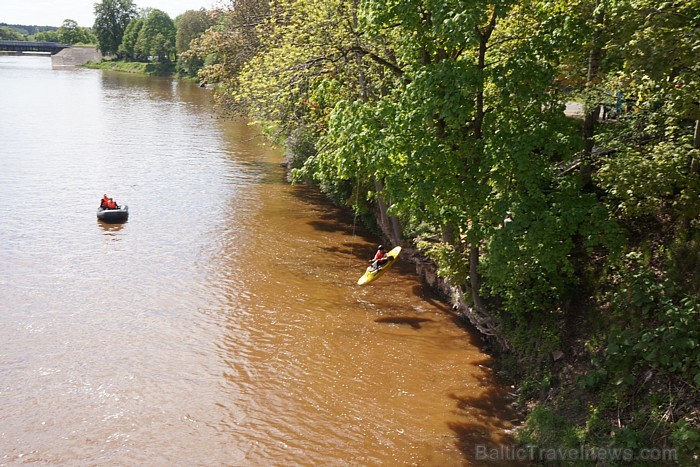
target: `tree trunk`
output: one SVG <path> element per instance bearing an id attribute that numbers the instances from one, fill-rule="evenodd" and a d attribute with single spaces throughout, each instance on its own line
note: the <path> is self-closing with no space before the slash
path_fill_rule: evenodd
<path id="1" fill-rule="evenodd" d="M 456 245 L 456 236 L 454 227 L 451 225 L 446 225 L 442 227 L 441 232 L 442 242 L 445 244 Z"/>
<path id="2" fill-rule="evenodd" d="M 478 246 L 472 245 L 469 250 L 470 264 L 470 285 L 474 308 L 479 312 L 482 312 L 485 308 L 483 301 L 480 295 L 480 278 L 478 273 L 478 269 L 480 250 Z"/>
<path id="3" fill-rule="evenodd" d="M 580 171 L 584 186 L 590 186 L 592 174 L 592 152 L 594 145 L 595 127 L 600 111 L 600 106 L 597 102 L 593 108 L 588 110 L 585 114 L 583 129 L 583 137 L 585 141 L 585 149 L 581 161 L 581 167 Z M 603 11 L 598 9 L 600 6 L 600 0 L 596 0 L 596 7 L 597 12 L 594 17 L 594 29 L 592 41 L 592 47 L 589 54 L 587 78 L 587 82 L 586 86 L 590 89 L 594 87 L 600 68 L 603 52 L 601 44 L 602 34 L 602 27 L 604 23 L 605 16 Z"/>
<path id="4" fill-rule="evenodd" d="M 483 126 L 485 114 L 484 97 L 484 79 L 483 74 L 486 64 L 486 54 L 488 50 L 487 46 L 491 36 L 496 27 L 497 15 L 497 9 L 494 7 L 488 24 L 482 29 L 477 28 L 477 32 L 479 39 L 479 51 L 477 59 L 477 67 L 481 74 L 481 83 L 476 95 L 476 105 L 472 137 L 475 142 L 483 139 Z M 478 269 L 480 258 L 480 252 L 478 240 L 473 240 L 469 250 L 469 267 L 470 285 L 473 303 L 474 307 L 477 312 L 483 312 L 485 309 L 483 301 L 480 295 L 480 278 L 478 273 Z M 474 157 L 474 163 L 479 164 L 479 157 Z M 477 179 L 476 184 L 480 183 Z"/>
<path id="5" fill-rule="evenodd" d="M 389 224 L 388 219 L 388 208 L 381 194 L 383 189 L 383 184 L 379 180 L 375 179 L 374 182 L 375 189 L 377 193 L 377 203 L 379 208 L 380 214 L 380 227 L 383 232 L 387 232 L 387 228 Z"/>
<path id="6" fill-rule="evenodd" d="M 380 212 L 380 222 L 382 231 L 386 233 L 394 245 L 399 245 L 403 242 L 402 231 L 400 223 L 396 217 L 388 215 L 388 206 L 382 195 L 383 183 L 375 178 L 374 183 L 378 196 L 378 204 Z M 358 81 L 361 91 L 362 101 L 368 102 L 369 92 L 367 88 L 366 79 L 362 65 L 362 57 L 360 53 L 360 42 L 359 35 L 356 34 L 356 43 L 357 47 L 355 53 L 355 58 L 358 71 Z M 353 17 L 353 27 L 357 30 L 357 17 Z"/>
<path id="7" fill-rule="evenodd" d="M 383 185 L 381 181 L 375 179 L 374 184 L 377 194 L 377 201 L 380 213 L 380 226 L 382 231 L 394 245 L 400 245 L 403 241 L 401 224 L 397 217 L 388 214 L 388 208 L 391 204 L 390 200 L 386 201 L 385 200 L 382 194 L 383 190 Z"/>
<path id="8" fill-rule="evenodd" d="M 693 145 L 695 149 L 700 149 L 700 120 L 696 120 L 695 130 L 694 135 L 694 145 Z M 700 158 L 696 154 L 692 159 L 690 165 L 690 170 L 691 174 L 700 172 Z"/>

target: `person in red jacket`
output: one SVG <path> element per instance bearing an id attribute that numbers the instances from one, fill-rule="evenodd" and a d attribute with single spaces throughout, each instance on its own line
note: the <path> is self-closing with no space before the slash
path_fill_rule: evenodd
<path id="1" fill-rule="evenodd" d="M 119 207 L 115 201 L 111 198 L 110 197 L 107 203 L 107 209 L 119 209 Z"/>
<path id="2" fill-rule="evenodd" d="M 109 197 L 105 194 L 104 194 L 100 202 L 100 208 L 105 209 L 107 209 L 107 205 L 109 201 Z"/>
<path id="3" fill-rule="evenodd" d="M 373 264 L 370 266 L 372 270 L 376 270 L 380 268 L 389 260 L 386 250 L 383 245 L 379 245 L 376 253 L 373 259 L 368 261 Z"/>

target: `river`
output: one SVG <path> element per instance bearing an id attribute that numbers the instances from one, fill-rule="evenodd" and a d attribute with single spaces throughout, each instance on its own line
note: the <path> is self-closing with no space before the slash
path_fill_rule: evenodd
<path id="1" fill-rule="evenodd" d="M 474 455 L 478 445 L 495 446 L 507 439 L 514 415 L 508 410 L 508 388 L 498 382 L 477 335 L 463 325 L 421 282 L 405 259 L 369 287 L 355 285 L 378 241 L 362 230 L 352 217 L 334 208 L 311 189 L 286 184 L 279 151 L 268 145 L 253 126 L 216 117 L 209 91 L 188 82 L 87 69 L 52 70 L 48 57 L 1 56 L 0 73 L 0 464 L 130 465 L 477 465 Z M 104 192 L 130 207 L 130 218 L 124 225 L 101 224 L 94 213 Z"/>

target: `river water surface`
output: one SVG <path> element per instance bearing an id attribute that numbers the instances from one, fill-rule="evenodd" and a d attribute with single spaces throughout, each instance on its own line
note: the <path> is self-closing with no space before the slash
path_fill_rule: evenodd
<path id="1" fill-rule="evenodd" d="M 477 465 L 475 446 L 502 443 L 512 425 L 505 388 L 496 382 L 477 336 L 459 324 L 448 308 L 425 289 L 405 259 L 370 287 L 355 286 L 377 242 L 311 190 L 285 184 L 280 152 L 268 146 L 250 125 L 216 118 L 208 91 L 180 81 L 84 69 L 52 70 L 48 57 L 0 57 L 0 464 L 141 465 Z M 121 226 L 98 223 L 94 212 L 104 192 L 130 207 L 130 220 Z"/>

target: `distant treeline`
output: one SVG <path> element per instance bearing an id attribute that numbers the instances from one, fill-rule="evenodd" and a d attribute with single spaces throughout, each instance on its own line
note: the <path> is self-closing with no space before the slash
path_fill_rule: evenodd
<path id="1" fill-rule="evenodd" d="M 82 45 L 95 44 L 97 40 L 92 33 L 91 29 L 79 26 L 75 20 L 65 19 L 60 27 L 44 26 L 8 25 L 4 23 L 0 23 L 0 40 L 30 41 L 47 42 L 60 42 L 75 45 Z"/>
<path id="2" fill-rule="evenodd" d="M 4 23 L 0 23 L 0 30 L 7 28 L 11 29 L 15 31 L 21 35 L 26 36 L 33 35 L 39 32 L 52 31 L 56 31 L 59 27 L 49 26 L 25 25 L 10 24 Z"/>

